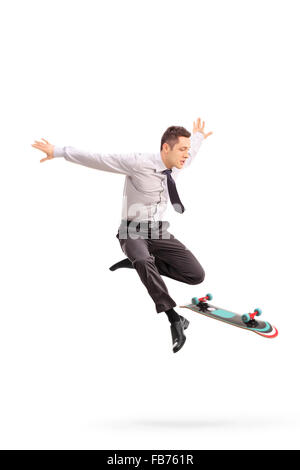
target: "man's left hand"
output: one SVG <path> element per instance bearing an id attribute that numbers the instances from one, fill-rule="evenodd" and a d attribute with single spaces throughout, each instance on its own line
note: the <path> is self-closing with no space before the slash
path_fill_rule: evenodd
<path id="1" fill-rule="evenodd" d="M 200 118 L 198 118 L 196 122 L 195 120 L 193 123 L 193 133 L 200 132 L 203 134 L 204 138 L 205 139 L 213 133 L 214 132 L 211 132 L 205 133 L 204 129 L 205 125 L 205 121 L 202 121 L 202 124 Z"/>

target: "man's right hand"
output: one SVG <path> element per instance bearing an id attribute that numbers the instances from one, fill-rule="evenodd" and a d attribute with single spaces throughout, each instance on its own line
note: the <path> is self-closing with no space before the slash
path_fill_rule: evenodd
<path id="1" fill-rule="evenodd" d="M 42 138 L 42 140 L 45 142 L 37 141 L 35 140 L 34 142 L 36 143 L 32 144 L 32 147 L 36 148 L 42 151 L 47 154 L 47 157 L 41 159 L 40 162 L 43 162 L 50 159 L 54 158 L 53 152 L 54 150 L 54 145 L 51 144 L 46 140 Z"/>

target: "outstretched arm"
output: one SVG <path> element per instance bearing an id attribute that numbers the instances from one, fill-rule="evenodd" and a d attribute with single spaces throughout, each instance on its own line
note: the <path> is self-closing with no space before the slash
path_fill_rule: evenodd
<path id="1" fill-rule="evenodd" d="M 115 153 L 105 154 L 85 151 L 71 146 L 60 147 L 52 145 L 44 139 L 41 139 L 45 142 L 36 141 L 32 146 L 44 152 L 47 156 L 39 161 L 42 162 L 58 157 L 63 157 L 68 161 L 96 169 L 120 174 L 129 175 L 137 168 L 140 160 L 138 153 L 118 154 Z"/>
<path id="2" fill-rule="evenodd" d="M 201 120 L 199 117 L 197 120 L 193 122 L 193 133 L 191 137 L 191 147 L 189 151 L 189 157 L 185 163 L 184 168 L 185 168 L 191 164 L 198 152 L 203 141 L 204 140 L 214 132 L 211 132 L 205 133 L 204 129 L 205 125 L 205 121 L 204 120 L 201 124 Z"/>

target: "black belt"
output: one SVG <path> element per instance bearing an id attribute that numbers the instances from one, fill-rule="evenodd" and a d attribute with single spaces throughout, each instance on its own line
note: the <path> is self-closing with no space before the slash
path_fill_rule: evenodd
<path id="1" fill-rule="evenodd" d="M 140 233 L 152 238 L 152 234 L 159 234 L 159 237 L 169 228 L 170 224 L 168 221 L 147 221 L 147 220 L 139 222 L 131 220 L 125 220 L 123 219 L 120 226 L 118 230 L 118 234 L 116 235 L 119 239 L 124 237 L 127 238 L 127 234 L 134 233 Z"/>
<path id="2" fill-rule="evenodd" d="M 132 227 L 146 227 L 150 228 L 155 227 L 161 227 L 163 223 L 163 222 L 164 221 L 144 221 L 138 222 L 130 220 L 127 220 L 125 221 L 127 226 L 129 225 Z M 166 222 L 164 222 L 164 223 L 168 223 Z"/>
<path id="3" fill-rule="evenodd" d="M 123 228 L 127 227 L 127 228 L 139 231 L 140 229 L 145 230 L 161 230 L 167 229 L 170 225 L 168 221 L 151 221 L 147 220 L 138 222 L 137 221 L 129 220 L 122 220 L 121 226 L 123 226 Z"/>

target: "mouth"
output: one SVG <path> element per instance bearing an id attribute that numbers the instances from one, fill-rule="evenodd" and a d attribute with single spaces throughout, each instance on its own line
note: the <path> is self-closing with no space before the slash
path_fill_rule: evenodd
<path id="1" fill-rule="evenodd" d="M 185 162 L 185 160 L 179 162 L 182 164 L 186 163 Z"/>

